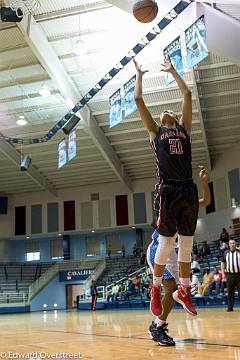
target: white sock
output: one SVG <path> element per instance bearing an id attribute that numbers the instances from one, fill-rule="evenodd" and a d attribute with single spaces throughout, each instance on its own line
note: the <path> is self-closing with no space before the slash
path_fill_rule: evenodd
<path id="1" fill-rule="evenodd" d="M 162 283 L 162 278 L 164 277 L 158 277 L 153 275 L 153 285 L 155 286 L 159 286 L 160 287 Z"/>
<path id="2" fill-rule="evenodd" d="M 156 318 L 154 322 L 157 326 L 158 327 L 159 327 L 166 323 L 167 322 L 160 319 L 157 317 Z"/>
<path id="3" fill-rule="evenodd" d="M 180 276 L 179 281 L 180 279 L 180 284 L 186 287 L 189 287 L 190 285 L 190 278 L 181 278 Z"/>

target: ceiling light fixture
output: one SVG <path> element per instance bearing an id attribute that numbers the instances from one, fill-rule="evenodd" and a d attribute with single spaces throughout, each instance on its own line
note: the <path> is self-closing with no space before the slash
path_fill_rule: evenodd
<path id="1" fill-rule="evenodd" d="M 39 90 L 39 94 L 44 97 L 47 97 L 51 95 L 51 92 L 47 85 L 43 85 L 41 89 Z"/>
<path id="2" fill-rule="evenodd" d="M 27 124 L 27 120 L 26 122 L 24 115 L 20 115 L 17 121 L 16 120 L 17 125 L 23 126 Z"/>

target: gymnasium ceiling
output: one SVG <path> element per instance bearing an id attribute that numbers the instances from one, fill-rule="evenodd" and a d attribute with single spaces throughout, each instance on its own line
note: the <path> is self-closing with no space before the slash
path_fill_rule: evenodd
<path id="1" fill-rule="evenodd" d="M 128 12 L 133 2 L 129 0 L 110 1 L 92 0 L 40 0 L 41 5 L 32 11 L 33 20 L 37 35 L 46 42 L 43 50 L 38 41 L 31 43 L 22 23 L 18 25 L 11 23 L 0 23 L 0 133 L 5 136 L 25 138 L 41 137 L 88 91 L 152 28 L 154 24 L 139 24 Z M 121 181 L 130 189 L 134 180 L 154 178 L 154 160 L 146 132 L 142 126 L 138 113 L 134 114 L 119 125 L 110 129 L 108 123 L 109 112 L 108 105 L 108 97 L 135 73 L 132 62 L 89 102 L 88 106 L 91 113 L 88 123 L 81 120 L 77 127 L 77 158 L 60 170 L 57 169 L 57 144 L 64 136 L 61 130 L 50 142 L 35 145 L 13 146 L 0 140 L 0 194 L 19 193 L 46 189 L 55 194 L 60 189 L 86 185 Z M 199 65 L 195 71 L 187 72 L 185 79 L 193 91 L 193 166 L 214 164 L 216 158 L 239 141 L 240 133 L 240 67 L 226 56 L 210 53 L 208 58 Z M 159 70 L 161 62 L 161 51 L 159 51 L 161 35 L 144 49 L 138 58 L 149 71 L 144 78 L 144 97 L 154 118 L 158 119 L 160 113 L 163 109 L 170 108 L 181 114 L 181 95 L 176 86 L 165 87 L 163 77 Z M 231 5 L 225 5 L 223 0 L 219 0 L 215 10 L 224 12 L 228 16 L 240 21 L 240 6 L 233 0 Z M 20 172 L 20 152 L 32 155 L 32 165 L 28 172 Z M 160 15 L 156 22 L 179 1 L 169 0 L 165 2 L 159 0 Z M 51 95 L 43 98 L 38 92 L 44 84 L 51 90 Z M 78 40 L 82 41 L 82 55 L 75 55 L 74 49 Z M 16 121 L 23 114 L 27 122 L 27 126 L 17 126 Z M 61 88 L 55 76 L 62 79 Z"/>

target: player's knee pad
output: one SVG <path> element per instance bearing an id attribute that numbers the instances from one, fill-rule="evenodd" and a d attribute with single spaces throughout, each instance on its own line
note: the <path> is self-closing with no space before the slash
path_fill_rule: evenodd
<path id="1" fill-rule="evenodd" d="M 157 265 L 165 265 L 173 248 L 175 244 L 175 237 L 167 237 L 160 235 L 159 234 L 158 241 L 158 245 L 155 256 L 154 261 Z"/>
<path id="2" fill-rule="evenodd" d="M 193 243 L 193 236 L 187 236 L 179 235 L 178 238 L 179 247 L 178 254 L 178 261 L 180 262 L 184 262 L 188 263 L 191 262 L 191 255 Z"/>

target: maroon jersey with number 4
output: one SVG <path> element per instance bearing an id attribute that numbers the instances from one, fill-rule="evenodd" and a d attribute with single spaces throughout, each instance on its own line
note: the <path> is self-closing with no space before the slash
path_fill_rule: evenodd
<path id="1" fill-rule="evenodd" d="M 156 159 L 157 171 L 157 177 L 166 181 L 170 179 L 175 180 L 186 180 L 192 178 L 192 169 L 191 162 L 192 158 L 191 153 L 191 140 L 185 129 L 181 125 L 177 124 L 176 128 L 168 128 L 161 126 L 155 138 L 151 143 L 153 149 L 155 154 Z"/>

